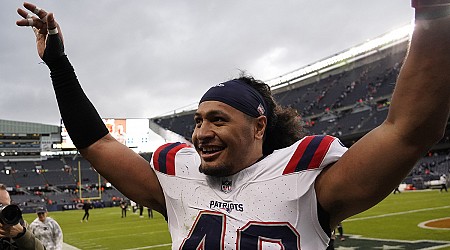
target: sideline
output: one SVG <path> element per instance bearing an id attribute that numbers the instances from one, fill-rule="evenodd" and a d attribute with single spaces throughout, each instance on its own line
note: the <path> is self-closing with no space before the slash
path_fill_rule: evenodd
<path id="1" fill-rule="evenodd" d="M 157 248 L 166 246 L 170 246 L 173 244 L 171 243 L 167 243 L 169 244 L 164 244 L 149 246 L 136 248 L 124 249 L 127 250 L 137 250 L 146 249 Z"/>
<path id="2" fill-rule="evenodd" d="M 435 210 L 444 209 L 450 208 L 450 206 L 443 206 L 441 207 L 427 208 L 400 212 L 385 214 L 372 216 L 357 218 L 348 219 L 344 220 L 344 222 L 349 221 L 347 222 L 353 221 L 357 221 L 371 219 L 386 217 L 413 213 L 427 211 L 431 211 Z"/>
<path id="3" fill-rule="evenodd" d="M 68 244 L 64 242 L 63 241 L 63 245 L 62 249 L 65 250 L 80 250 L 80 249 Z"/>
<path id="4" fill-rule="evenodd" d="M 136 248 L 124 249 L 127 250 L 136 250 L 149 249 L 162 247 L 166 246 L 170 246 L 173 244 L 169 243 L 168 244 L 164 244 L 149 246 Z M 63 242 L 63 250 L 82 250 L 73 246 Z"/>

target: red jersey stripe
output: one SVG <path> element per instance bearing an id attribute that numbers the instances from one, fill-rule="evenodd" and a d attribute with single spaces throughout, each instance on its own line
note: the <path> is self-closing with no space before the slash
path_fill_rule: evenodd
<path id="1" fill-rule="evenodd" d="M 294 153 L 283 172 L 283 176 L 285 174 L 289 174 L 295 172 L 295 170 L 307 147 L 314 137 L 312 136 L 307 136 L 301 141 Z"/>
<path id="2" fill-rule="evenodd" d="M 171 175 L 175 175 L 175 156 L 177 152 L 183 148 L 188 147 L 189 147 L 188 145 L 184 144 L 180 144 L 170 150 L 167 154 L 166 159 L 166 174 Z"/>
<path id="3" fill-rule="evenodd" d="M 327 136 L 324 137 L 320 143 L 312 159 L 307 168 L 308 169 L 314 169 L 319 167 L 326 155 L 331 145 L 335 138 L 327 135 Z"/>
<path id="4" fill-rule="evenodd" d="M 160 152 L 172 143 L 167 143 L 163 145 L 162 145 L 159 147 L 158 148 L 153 154 L 153 163 L 155 170 L 160 171 L 160 166 L 158 161 L 160 153 L 162 153 Z"/>

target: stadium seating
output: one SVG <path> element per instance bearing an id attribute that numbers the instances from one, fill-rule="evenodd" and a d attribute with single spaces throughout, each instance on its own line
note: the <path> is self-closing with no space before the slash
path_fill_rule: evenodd
<path id="1" fill-rule="evenodd" d="M 401 65 L 406 52 L 405 46 L 395 46 L 390 49 L 352 62 L 326 72 L 319 72 L 315 76 L 297 81 L 281 87 L 272 87 L 275 100 L 281 105 L 295 108 L 303 118 L 308 134 L 328 134 L 338 137 L 345 145 L 349 147 L 362 136 L 382 123 L 385 119 L 389 110 L 390 100 Z M 67 209 L 69 205 L 79 203 L 80 197 L 79 188 L 81 184 L 82 197 L 96 197 L 102 189 L 101 205 L 110 201 L 112 205 L 125 196 L 113 187 L 106 187 L 107 181 L 97 173 L 85 159 L 78 155 L 64 155 L 40 161 L 29 160 L 9 162 L 3 162 L 3 167 L 0 173 L 0 182 L 14 188 L 11 192 L 14 203 L 21 204 L 24 209 L 30 208 L 44 204 L 54 209 Z M 450 174 L 450 130 L 447 129 L 445 136 L 432 152 L 419 161 L 404 182 L 410 184 L 419 189 L 426 187 L 424 183 L 436 179 L 441 173 Z M 173 131 L 190 141 L 194 129 L 193 110 L 151 119 L 155 123 L 167 130 Z M 151 152 L 141 154 L 148 162 L 151 158 Z"/>
<path id="2" fill-rule="evenodd" d="M 310 134 L 328 134 L 338 137 L 348 148 L 363 135 L 381 124 L 387 116 L 391 97 L 400 68 L 406 51 L 400 47 L 395 47 L 386 53 L 379 53 L 363 60 L 343 66 L 336 70 L 316 76 L 312 79 L 308 79 L 298 84 L 294 83 L 279 89 L 274 90 L 274 98 L 280 105 L 294 108 L 298 110 L 305 122 L 305 127 Z M 435 178 L 441 174 L 450 174 L 450 131 L 448 128 L 445 135 L 438 145 L 432 149 L 441 156 L 428 156 L 419 161 L 406 179 L 405 183 L 414 184 L 416 188 L 424 188 L 424 181 Z M 154 122 L 165 128 L 181 135 L 189 140 L 194 128 L 191 111 L 183 113 L 155 118 Z"/>
<path id="3" fill-rule="evenodd" d="M 11 174 L 6 174 L 4 170 L 0 174 L 0 182 L 10 188 L 10 192 L 13 203 L 20 205 L 24 212 L 33 211 L 34 207 L 45 205 L 51 210 L 62 210 L 66 204 L 73 204 L 72 208 L 76 208 L 76 204 L 80 202 L 79 184 L 81 183 L 82 192 L 82 197 L 86 198 L 95 197 L 96 200 L 101 195 L 101 204 L 111 203 L 113 199 L 121 199 L 126 197 L 114 188 L 106 186 L 107 181 L 97 173 L 85 159 L 75 154 L 70 156 L 60 156 L 40 161 L 21 161 L 7 162 L 3 163 L 3 169 L 9 169 Z M 143 157 L 149 160 L 152 153 L 148 153 Z M 99 177 L 102 187 L 102 193 L 99 192 Z M 80 171 L 77 169 L 80 165 Z"/>

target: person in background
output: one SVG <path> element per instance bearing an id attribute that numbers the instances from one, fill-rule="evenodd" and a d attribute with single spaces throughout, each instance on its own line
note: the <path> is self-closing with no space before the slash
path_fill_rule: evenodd
<path id="1" fill-rule="evenodd" d="M 0 221 L 0 249 L 5 250 L 21 249 L 24 250 L 44 250 L 45 248 L 41 241 L 35 236 L 29 228 L 27 228 L 27 224 L 22 218 L 17 224 L 13 225 L 7 225 Z M 11 204 L 11 199 L 9 193 L 6 188 L 5 184 L 0 184 L 0 203 L 2 208 Z"/>
<path id="2" fill-rule="evenodd" d="M 48 210 L 44 207 L 38 207 L 36 210 L 37 217 L 30 225 L 30 229 L 35 236 L 42 242 L 47 250 L 62 250 L 63 242 L 63 233 L 61 228 L 59 224 L 52 218 L 48 216 Z"/>
<path id="3" fill-rule="evenodd" d="M 128 202 L 124 199 L 122 199 L 120 203 L 121 211 L 121 215 L 123 216 L 120 218 L 125 218 L 127 216 Z"/>
<path id="4" fill-rule="evenodd" d="M 130 205 L 132 209 L 132 212 L 135 213 L 136 213 L 138 208 L 138 204 L 135 202 L 131 200 L 130 201 Z"/>
<path id="5" fill-rule="evenodd" d="M 87 223 L 89 218 L 90 213 L 89 215 L 89 210 L 93 208 L 93 207 L 90 201 L 88 200 L 87 200 L 83 202 L 83 206 L 82 209 L 84 210 L 84 214 L 81 221 L 82 223 L 85 220 Z"/>
<path id="6" fill-rule="evenodd" d="M 139 214 L 140 218 L 144 218 L 143 217 L 144 206 L 140 204 L 138 205 L 139 209 Z"/>
<path id="7" fill-rule="evenodd" d="M 338 234 L 339 232 L 339 237 L 340 241 L 344 241 L 345 239 L 344 232 L 342 224 L 343 223 L 339 223 L 337 226 Z"/>
<path id="8" fill-rule="evenodd" d="M 447 176 L 444 174 L 443 173 L 440 177 L 441 186 L 440 191 L 441 193 L 444 189 L 447 193 L 448 192 L 447 185 Z"/>
<path id="9" fill-rule="evenodd" d="M 148 217 L 149 218 L 153 218 L 153 211 L 151 207 L 147 207 Z"/>

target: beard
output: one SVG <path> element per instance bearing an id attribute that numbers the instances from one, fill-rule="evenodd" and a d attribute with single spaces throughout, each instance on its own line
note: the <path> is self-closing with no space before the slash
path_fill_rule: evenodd
<path id="1" fill-rule="evenodd" d="M 203 161 L 199 167 L 199 172 L 209 176 L 216 177 L 222 177 L 229 176 L 233 174 L 231 168 L 226 166 L 227 165 L 221 165 L 213 166 L 207 165 Z"/>

